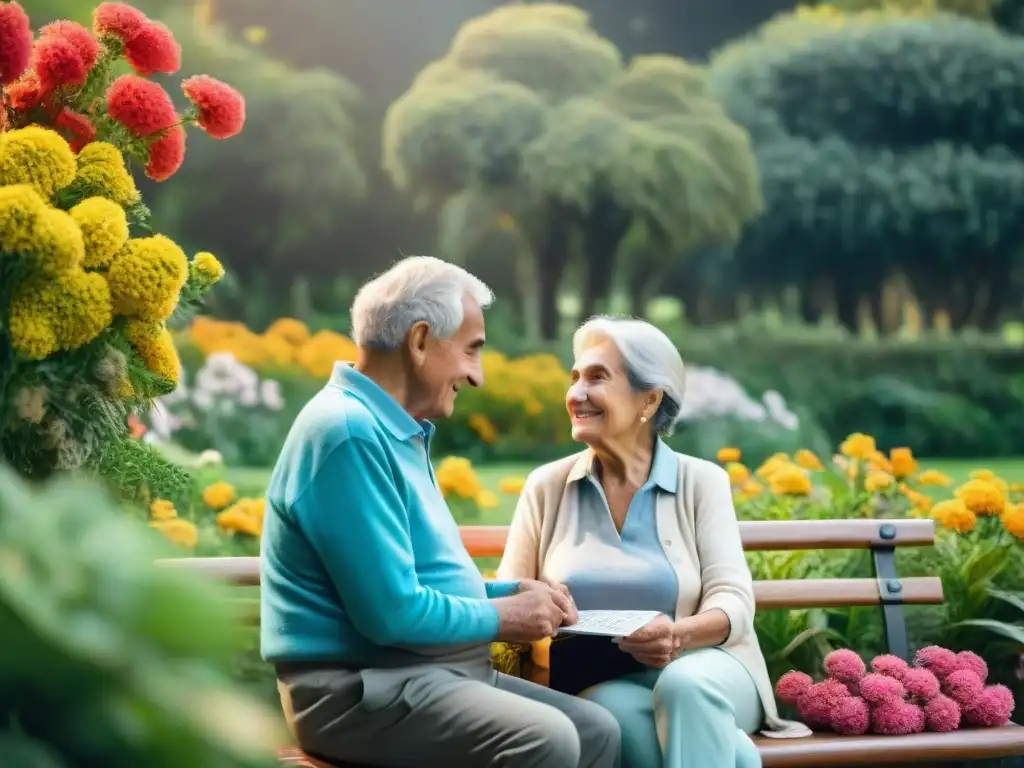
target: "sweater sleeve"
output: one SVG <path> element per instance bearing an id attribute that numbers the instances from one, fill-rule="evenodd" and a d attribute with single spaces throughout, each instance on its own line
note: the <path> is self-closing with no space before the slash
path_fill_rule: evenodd
<path id="1" fill-rule="evenodd" d="M 730 631 L 723 645 L 728 645 L 753 629 L 754 599 L 752 577 L 744 554 L 728 476 L 722 468 L 708 464 L 700 468 L 695 490 L 695 522 L 697 551 L 700 564 L 703 593 L 698 613 L 720 608 L 729 619 Z"/>
<path id="2" fill-rule="evenodd" d="M 499 630 L 497 609 L 487 600 L 451 596 L 420 584 L 416 572 L 408 514 L 394 483 L 393 470 L 382 447 L 373 440 L 352 436 L 337 445 L 327 456 L 295 505 L 299 521 L 328 573 L 355 628 L 377 645 L 419 645 L 471 643 L 492 641 Z"/>

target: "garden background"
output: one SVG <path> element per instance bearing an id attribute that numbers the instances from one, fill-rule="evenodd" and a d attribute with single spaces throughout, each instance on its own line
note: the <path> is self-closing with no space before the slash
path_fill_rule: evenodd
<path id="1" fill-rule="evenodd" d="M 667 0 L 542 5 L 461 0 L 289 0 L 145 0 L 137 6 L 169 25 L 183 49 L 184 75 L 210 70 L 239 88 L 247 98 L 246 132 L 224 145 L 193 131 L 187 161 L 169 185 L 137 178 L 156 225 L 188 251 L 211 250 L 228 270 L 198 317 L 171 324 L 182 370 L 178 387 L 132 417 L 137 440 L 174 463 L 118 474 L 125 505 L 168 537 L 177 556 L 255 554 L 262 525 L 262 497 L 272 465 L 292 418 L 339 360 L 353 357 L 346 312 L 358 284 L 405 253 L 430 253 L 464 264 L 494 286 L 499 300 L 489 315 L 484 388 L 460 393 L 455 417 L 439 425 L 434 458 L 453 512 L 463 524 L 506 524 L 525 475 L 538 464 L 573 451 L 563 407 L 572 328 L 595 311 L 628 312 L 654 321 L 676 342 L 690 369 L 683 424 L 671 445 L 728 467 L 742 519 L 934 516 L 941 530 L 938 548 L 901 555 L 901 574 L 943 576 L 947 605 L 910 610 L 912 641 L 981 651 L 997 679 L 1021 694 L 1024 645 L 1024 506 L 1024 20 L 1017 0 L 904 0 L 894 3 L 854 0 L 794 8 L 780 2 L 711 3 L 692 8 Z M 854 609 L 762 613 L 757 626 L 773 675 L 794 667 L 814 672 L 833 646 L 878 653 L 883 635 L 877 611 Z M 800 552 L 750 556 L 757 578 L 870 575 L 868 554 Z M 250 633 L 234 674 L 273 702 L 274 688 Z M 28 0 L 34 23 L 65 17 L 88 22 L 94 3 L 77 0 Z"/>

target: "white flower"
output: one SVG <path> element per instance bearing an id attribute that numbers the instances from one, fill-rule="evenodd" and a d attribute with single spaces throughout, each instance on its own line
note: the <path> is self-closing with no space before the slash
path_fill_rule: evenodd
<path id="1" fill-rule="evenodd" d="M 221 453 L 215 450 L 208 449 L 200 453 L 192 463 L 195 468 L 203 468 L 209 466 L 219 465 L 223 464 L 223 458 Z"/>
<path id="2" fill-rule="evenodd" d="M 744 390 L 737 380 L 715 369 L 702 367 L 692 367 L 688 370 L 686 390 L 681 408 L 680 417 L 684 422 L 719 416 L 730 416 L 749 421 L 761 422 L 770 419 L 789 429 L 797 429 L 798 418 L 786 408 L 785 401 L 779 393 L 772 391 L 765 393 L 761 402 L 752 399 Z"/>
<path id="3" fill-rule="evenodd" d="M 279 381 L 268 379 L 261 382 L 260 393 L 262 402 L 264 406 L 273 411 L 280 411 L 284 406 L 284 401 Z"/>

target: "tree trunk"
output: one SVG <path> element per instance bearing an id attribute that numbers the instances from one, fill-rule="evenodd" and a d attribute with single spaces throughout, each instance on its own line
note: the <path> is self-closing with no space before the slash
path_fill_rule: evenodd
<path id="1" fill-rule="evenodd" d="M 553 212 L 543 234 L 541 243 L 535 254 L 537 269 L 538 308 L 540 317 L 540 334 L 542 339 L 549 341 L 557 340 L 560 328 L 560 320 L 558 310 L 558 293 L 562 278 L 570 258 L 569 246 L 570 220 L 564 213 Z"/>
<path id="2" fill-rule="evenodd" d="M 843 280 L 838 280 L 835 289 L 836 311 L 838 323 L 853 335 L 859 334 L 859 294 L 855 287 Z"/>
<path id="3" fill-rule="evenodd" d="M 621 243 L 628 231 L 632 217 L 609 199 L 604 199 L 593 207 L 583 223 L 584 282 L 581 300 L 581 320 L 590 317 L 607 305 L 615 271 L 615 261 Z"/>

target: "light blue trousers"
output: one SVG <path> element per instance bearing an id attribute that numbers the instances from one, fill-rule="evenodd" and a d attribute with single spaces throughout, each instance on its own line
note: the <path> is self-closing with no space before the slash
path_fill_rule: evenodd
<path id="1" fill-rule="evenodd" d="M 720 648 L 706 648 L 685 653 L 662 670 L 652 669 L 602 683 L 580 694 L 609 710 L 621 725 L 621 768 L 761 768 L 761 758 L 749 735 L 760 729 L 763 712 L 755 684 L 740 662 Z"/>

